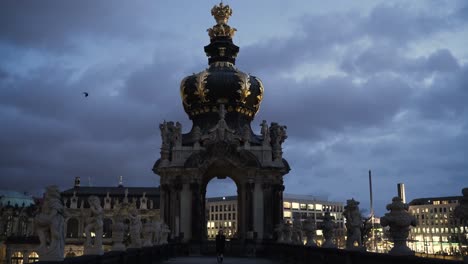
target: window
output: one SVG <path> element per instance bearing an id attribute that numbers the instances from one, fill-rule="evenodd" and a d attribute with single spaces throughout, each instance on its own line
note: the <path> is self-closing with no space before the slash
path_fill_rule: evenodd
<path id="1" fill-rule="evenodd" d="M 213 212 L 214 210 L 214 206 L 211 206 L 211 210 L 209 211 Z"/>
<path id="2" fill-rule="evenodd" d="M 23 255 L 22 253 L 18 251 L 19 252 L 14 252 L 11 257 L 11 264 L 23 264 Z"/>
<path id="3" fill-rule="evenodd" d="M 308 210 L 313 210 L 314 209 L 314 205 L 312 204 L 308 204 L 307 207 Z"/>
<path id="4" fill-rule="evenodd" d="M 299 209 L 299 203 L 293 202 L 292 205 L 292 209 Z"/>
<path id="5" fill-rule="evenodd" d="M 440 203 L 440 201 L 433 201 L 434 206 L 435 205 L 439 205 Z"/>
<path id="6" fill-rule="evenodd" d="M 283 207 L 286 209 L 290 209 L 291 207 L 291 203 L 289 202 L 283 202 Z"/>
<path id="7" fill-rule="evenodd" d="M 218 214 L 215 214 L 215 220 L 218 220 Z"/>
<path id="8" fill-rule="evenodd" d="M 217 213 L 218 210 L 218 206 L 216 204 L 215 206 L 215 210 Z"/>
<path id="9" fill-rule="evenodd" d="M 284 211 L 284 217 L 287 218 L 285 217 L 290 218 L 291 218 L 292 215 L 290 211 Z"/>
<path id="10" fill-rule="evenodd" d="M 223 212 L 221 211 L 223 211 L 223 206 L 221 205 L 219 205 L 219 211 Z"/>
<path id="11" fill-rule="evenodd" d="M 236 213 L 233 213 L 232 215 L 232 219 L 235 220 L 236 220 Z"/>
<path id="12" fill-rule="evenodd" d="M 78 229 L 79 223 L 77 219 L 76 218 L 72 218 L 67 221 L 67 229 L 66 236 L 69 238 L 78 238 Z"/>
<path id="13" fill-rule="evenodd" d="M 307 205 L 305 204 L 300 204 L 300 209 L 302 210 L 306 210 L 307 209 Z"/>
<path id="14" fill-rule="evenodd" d="M 39 260 L 39 255 L 35 252 L 31 252 L 28 257 L 28 261 L 29 263 L 38 262 Z"/>
<path id="15" fill-rule="evenodd" d="M 227 211 L 227 205 L 224 205 L 224 211 Z"/>
<path id="16" fill-rule="evenodd" d="M 322 211 L 322 205 L 320 204 L 316 204 L 315 207 L 316 211 Z"/>
<path id="17" fill-rule="evenodd" d="M 231 213 L 228 213 L 228 220 L 231 220 Z"/>
<path id="18" fill-rule="evenodd" d="M 228 207 L 228 211 L 231 211 L 231 205 L 229 203 Z"/>

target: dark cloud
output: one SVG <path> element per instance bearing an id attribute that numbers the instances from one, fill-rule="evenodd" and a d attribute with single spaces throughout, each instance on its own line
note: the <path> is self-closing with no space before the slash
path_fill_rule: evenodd
<path id="1" fill-rule="evenodd" d="M 373 169 L 376 207 L 381 215 L 386 205 L 396 193 L 396 182 L 406 182 L 409 198 L 459 194 L 462 185 L 466 185 L 467 164 L 464 160 L 468 146 L 467 129 L 468 71 L 463 59 L 447 45 L 432 46 L 430 38 L 439 33 L 449 33 L 466 28 L 466 16 L 461 5 L 444 12 L 428 12 L 392 4 L 379 5 L 366 14 L 354 12 L 312 14 L 293 19 L 296 23 L 290 36 L 259 39 L 252 36 L 249 46 L 242 46 L 238 59 L 239 69 L 261 77 L 265 85 L 265 98 L 252 127 L 258 132 L 261 119 L 287 124 L 289 137 L 284 146 L 284 155 L 293 168 L 285 179 L 286 193 L 320 194 L 342 202 L 352 197 L 361 201 L 362 208 L 368 208 L 367 171 Z M 57 184 L 62 188 L 71 187 L 75 176 L 81 176 L 84 184 L 103 185 L 117 184 L 117 178 L 122 174 L 126 185 L 137 186 L 158 185 L 158 178 L 150 169 L 159 156 L 160 139 L 158 123 L 167 120 L 182 121 L 184 131 L 190 130 L 190 123 L 183 110 L 179 96 L 179 85 L 182 78 L 206 67 L 206 58 L 202 56 L 207 40 L 203 30 L 213 23 L 210 16 L 208 25 L 200 28 L 194 24 L 194 10 L 159 3 L 150 5 L 83 1 L 77 2 L 46 1 L 36 2 L 2 2 L 0 10 L 0 53 L 9 56 L 2 56 L 0 71 L 0 123 L 5 124 L 0 131 L 0 185 L 15 189 L 42 192 L 44 185 Z M 232 181 L 214 180 L 208 187 L 210 196 L 235 194 L 235 187 Z M 306 65 L 313 64 L 321 71 L 324 63 L 335 65 L 337 69 L 316 75 Z M 410 56 L 410 45 L 426 45 L 420 56 Z M 115 44 L 115 39 L 122 39 L 126 44 Z M 90 92 L 90 97 L 84 98 L 82 91 Z"/>

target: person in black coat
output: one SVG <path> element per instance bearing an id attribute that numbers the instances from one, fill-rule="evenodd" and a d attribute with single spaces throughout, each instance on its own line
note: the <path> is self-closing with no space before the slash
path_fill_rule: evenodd
<path id="1" fill-rule="evenodd" d="M 216 236 L 216 251 L 217 255 L 218 263 L 222 263 L 223 259 L 224 250 L 225 244 L 225 240 L 226 238 L 224 234 L 223 235 L 223 230 L 219 230 L 217 235 Z"/>

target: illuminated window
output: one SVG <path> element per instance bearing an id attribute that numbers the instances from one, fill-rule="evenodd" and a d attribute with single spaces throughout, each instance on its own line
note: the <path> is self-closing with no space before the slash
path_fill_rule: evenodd
<path id="1" fill-rule="evenodd" d="M 306 210 L 307 209 L 307 205 L 305 204 L 300 204 L 300 209 L 302 210 Z"/>
<path id="2" fill-rule="evenodd" d="M 289 202 L 283 202 L 283 207 L 286 209 L 290 209 L 291 207 L 291 203 Z"/>
<path id="3" fill-rule="evenodd" d="M 23 254 L 20 252 L 14 252 L 11 257 L 11 264 L 23 264 Z"/>
<path id="4" fill-rule="evenodd" d="M 293 202 L 292 205 L 292 209 L 299 209 L 299 203 L 297 203 Z"/>
<path id="5" fill-rule="evenodd" d="M 440 203 L 440 201 L 433 201 L 434 206 L 435 205 L 439 205 Z"/>
<path id="6" fill-rule="evenodd" d="M 321 204 L 317 204 L 316 203 L 315 208 L 317 211 L 321 211 L 322 209 L 322 205 Z"/>
<path id="7" fill-rule="evenodd" d="M 307 207 L 308 210 L 313 210 L 314 209 L 314 205 L 312 204 L 308 204 Z"/>
<path id="8" fill-rule="evenodd" d="M 284 211 L 284 217 L 291 218 L 292 215 L 290 211 Z"/>
<path id="9" fill-rule="evenodd" d="M 35 252 L 31 252 L 28 257 L 28 262 L 30 263 L 34 262 L 38 262 L 39 260 L 39 255 Z"/>

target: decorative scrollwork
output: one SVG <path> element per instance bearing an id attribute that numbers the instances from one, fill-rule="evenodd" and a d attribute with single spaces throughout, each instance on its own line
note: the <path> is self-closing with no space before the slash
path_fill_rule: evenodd
<path id="1" fill-rule="evenodd" d="M 250 76 L 247 74 L 240 72 L 236 72 L 236 76 L 239 78 L 239 82 L 237 83 L 242 87 L 237 91 L 240 95 L 240 99 L 237 101 L 245 104 L 246 102 L 247 97 L 251 94 L 250 87 L 251 85 L 250 80 Z"/>
<path id="2" fill-rule="evenodd" d="M 185 83 L 188 77 L 186 77 L 181 81 L 180 88 L 180 93 L 182 100 L 184 106 L 189 107 L 192 105 L 188 103 L 187 100 L 188 95 L 185 92 Z"/>
<path id="3" fill-rule="evenodd" d="M 196 95 L 200 98 L 200 102 L 203 103 L 208 102 L 210 101 L 206 98 L 208 91 L 210 90 L 205 88 L 207 82 L 207 78 L 209 75 L 210 74 L 206 71 L 203 71 L 199 73 L 196 78 L 196 91 L 193 93 Z"/>

